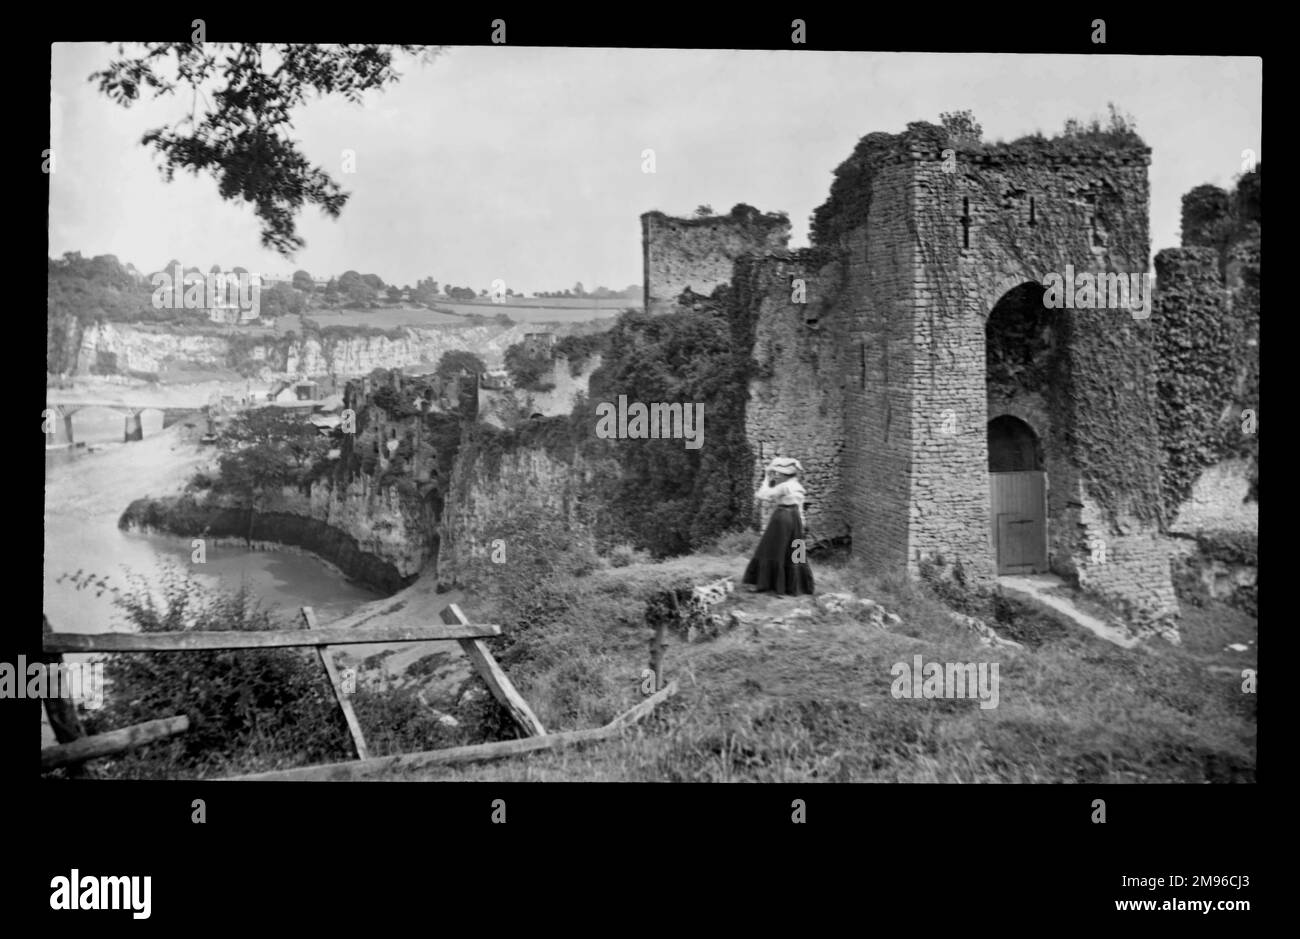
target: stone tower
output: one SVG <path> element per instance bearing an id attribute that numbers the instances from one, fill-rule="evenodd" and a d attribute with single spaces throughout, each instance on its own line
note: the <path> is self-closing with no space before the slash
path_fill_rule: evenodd
<path id="1" fill-rule="evenodd" d="M 819 540 L 845 535 L 872 570 L 916 572 L 926 558 L 960 563 L 969 581 L 990 583 L 997 574 L 1055 570 L 1114 602 L 1140 623 L 1176 613 L 1162 526 L 1150 300 L 1148 150 L 1134 134 L 1027 139 L 1010 144 L 961 146 L 932 124 L 912 124 L 904 134 L 869 134 L 837 170 L 829 200 L 814 213 L 811 250 L 785 251 L 786 238 L 740 239 L 654 213 L 642 217 L 648 307 L 670 301 L 685 288 L 708 294 L 730 264 L 735 310 L 756 323 L 746 432 L 755 457 L 755 483 L 764 461 L 779 452 L 797 456 L 806 468 L 811 536 Z"/>
<path id="2" fill-rule="evenodd" d="M 688 218 L 673 218 L 656 211 L 641 215 L 642 232 L 645 310 L 651 314 L 672 309 L 678 296 L 688 288 L 696 295 L 708 296 L 717 286 L 731 282 L 734 260 L 742 255 L 786 247 L 790 232 L 789 218 L 782 214 L 764 214 L 743 204 L 735 207 L 729 215 Z"/>

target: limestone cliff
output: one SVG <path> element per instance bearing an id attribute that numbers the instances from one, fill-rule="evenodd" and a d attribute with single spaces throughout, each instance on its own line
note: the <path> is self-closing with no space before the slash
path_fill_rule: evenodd
<path id="1" fill-rule="evenodd" d="M 289 487 L 263 501 L 253 519 L 238 500 L 205 492 L 161 500 L 142 499 L 130 504 L 118 523 L 121 527 L 153 530 L 188 537 L 209 537 L 221 539 L 249 539 L 257 546 L 288 546 L 310 551 L 342 570 L 345 575 L 383 592 L 393 592 L 411 583 L 436 553 L 436 537 L 429 500 L 404 498 L 395 487 L 380 489 L 372 478 L 362 475 L 342 487 L 327 479 L 318 481 L 303 490 Z"/>
<path id="2" fill-rule="evenodd" d="M 525 509 L 537 509 L 557 527 L 578 537 L 600 527 L 601 481 L 611 478 L 614 468 L 592 458 L 572 444 L 567 419 L 556 418 L 528 423 L 515 432 L 501 432 L 483 425 L 473 426 L 462 440 L 452 474 L 439 527 L 438 580 L 447 586 L 461 583 L 471 558 L 491 556 L 496 538 L 504 538 L 502 573 L 508 574 L 512 545 L 506 533 L 512 529 L 511 521 Z"/>
<path id="3" fill-rule="evenodd" d="M 174 368 L 237 369 L 249 372 L 304 374 L 345 378 L 366 374 L 377 368 L 391 369 L 424 363 L 434 364 L 449 350 L 469 350 L 482 357 L 489 368 L 500 367 L 505 350 L 538 327 L 528 324 L 449 325 L 399 328 L 386 331 L 330 327 L 311 329 L 300 335 L 204 327 L 98 322 L 87 325 L 52 323 L 47 329 L 47 368 L 54 373 L 77 375 L 104 373 L 151 375 Z M 547 327 L 561 334 L 587 326 L 579 323 Z"/>

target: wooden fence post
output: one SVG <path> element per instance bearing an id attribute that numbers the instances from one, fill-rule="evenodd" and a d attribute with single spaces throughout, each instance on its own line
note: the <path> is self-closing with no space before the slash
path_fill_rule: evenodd
<path id="1" fill-rule="evenodd" d="M 58 744 L 66 744 L 85 736 L 85 732 L 76 709 L 76 703 L 70 699 L 59 696 L 47 695 L 43 700 L 44 709 Z M 48 669 L 61 669 L 63 658 L 60 653 L 43 653 L 42 659 Z M 84 775 L 83 768 L 80 764 L 70 764 L 66 770 L 68 777 L 76 777 Z M 43 633 L 47 635 L 54 632 L 47 616 L 43 615 Z"/>
<path id="2" fill-rule="evenodd" d="M 315 646 L 316 650 L 346 721 L 358 758 L 364 760 L 369 758 L 369 753 L 360 727 L 347 693 L 343 690 L 330 648 L 326 646 Z M 313 607 L 305 606 L 300 609 L 303 619 L 308 629 L 313 629 L 317 626 Z"/>
<path id="3" fill-rule="evenodd" d="M 510 714 L 525 736 L 545 736 L 546 731 L 525 700 L 514 687 L 481 639 L 461 638 L 458 642 L 496 699 Z M 440 613 L 444 623 L 466 625 L 469 621 L 455 603 L 449 605 Z"/>

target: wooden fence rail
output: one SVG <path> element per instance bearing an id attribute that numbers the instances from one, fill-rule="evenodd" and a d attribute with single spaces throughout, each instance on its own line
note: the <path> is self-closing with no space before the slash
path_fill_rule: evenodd
<path id="1" fill-rule="evenodd" d="M 306 630 L 208 631 L 79 634 L 52 632 L 46 620 L 43 649 L 48 660 L 57 661 L 63 652 L 185 652 L 287 647 L 315 647 L 348 728 L 359 760 L 237 778 L 244 779 L 323 779 L 352 778 L 423 766 L 488 759 L 612 737 L 643 718 L 656 704 L 677 692 L 675 681 L 603 727 L 550 735 L 481 640 L 501 635 L 500 625 L 471 623 L 454 603 L 441 610 L 442 625 L 409 625 L 418 612 L 391 600 L 385 608 L 343 618 L 332 627 L 318 628 L 312 607 L 301 608 Z M 382 643 L 438 641 L 456 640 L 497 701 L 510 714 L 522 735 L 521 739 L 380 758 L 371 758 L 360 727 L 333 660 L 331 646 Z M 86 760 L 116 753 L 188 730 L 188 717 L 178 716 L 66 742 L 42 750 L 42 768 L 75 767 Z M 406 622 L 386 626 L 360 625 L 380 614 L 401 613 Z M 48 711 L 62 737 L 77 732 L 57 709 Z"/>
<path id="2" fill-rule="evenodd" d="M 495 742 L 330 764 L 323 764 L 236 777 L 231 781 L 348 781 L 389 776 L 395 773 L 416 771 L 432 766 L 484 761 L 543 750 L 556 749 L 612 738 L 646 717 L 658 704 L 675 694 L 678 688 L 676 680 L 602 727 Z"/>
<path id="3" fill-rule="evenodd" d="M 97 735 L 79 738 L 71 742 L 41 749 L 41 767 L 43 771 L 62 766 L 70 766 L 95 758 L 112 755 L 187 731 L 189 727 L 188 717 L 182 715 L 174 717 L 150 721 Z"/>
<path id="4" fill-rule="evenodd" d="M 83 634 L 58 632 L 46 633 L 42 646 L 47 653 L 84 652 L 174 652 L 333 645 L 490 638 L 502 634 L 500 625 L 463 623 L 458 624 L 392 628 L 383 626 L 289 630 L 250 630 Z"/>

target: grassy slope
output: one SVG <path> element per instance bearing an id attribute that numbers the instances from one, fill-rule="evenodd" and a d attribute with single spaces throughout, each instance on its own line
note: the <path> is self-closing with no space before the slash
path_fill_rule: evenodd
<path id="1" fill-rule="evenodd" d="M 1185 613 L 1181 649 L 1161 643 L 1129 652 L 1054 622 L 1020 631 L 1026 649 L 989 649 L 955 626 L 941 605 L 910 582 L 874 582 L 840 560 L 815 565 L 819 592 L 851 591 L 877 600 L 903 620 L 887 632 L 860 622 L 854 614 L 824 614 L 807 602 L 739 595 L 728 603 L 767 621 L 802 606 L 814 612 L 790 628 L 744 626 L 716 639 L 689 645 L 674 637 L 665 656 L 665 676 L 677 679 L 681 690 L 642 726 L 615 740 L 574 749 L 468 766 L 423 771 L 413 778 L 466 780 L 1040 782 L 1164 782 L 1253 781 L 1255 777 L 1255 696 L 1241 693 L 1240 668 L 1255 666 L 1254 653 L 1223 652 L 1225 643 L 1254 640 L 1256 621 L 1222 606 Z M 567 584 L 574 601 L 570 614 L 508 653 L 510 673 L 549 731 L 598 726 L 639 700 L 640 673 L 648 658 L 648 631 L 641 622 L 647 596 L 684 576 L 707 578 L 741 573 L 746 556 L 696 556 L 600 571 Z M 1000 663 L 1000 705 L 983 711 L 974 700 L 893 699 L 890 666 L 919 653 L 927 660 Z M 493 615 L 482 607 L 470 616 Z"/>

